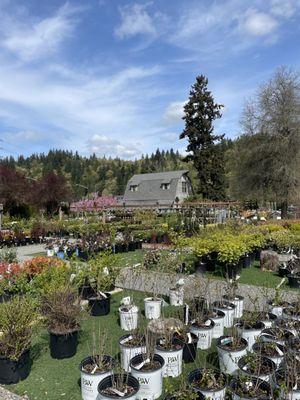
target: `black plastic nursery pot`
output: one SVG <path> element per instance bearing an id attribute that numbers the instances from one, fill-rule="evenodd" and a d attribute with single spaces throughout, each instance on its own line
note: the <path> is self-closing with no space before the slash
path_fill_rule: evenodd
<path id="1" fill-rule="evenodd" d="M 206 391 L 207 392 L 211 392 L 211 394 L 220 390 L 224 389 L 226 385 L 226 375 L 218 370 L 214 370 L 215 376 L 217 383 L 222 377 L 225 383 L 225 384 L 216 389 L 211 389 L 204 387 L 199 388 L 193 385 L 193 383 L 201 378 L 205 369 L 202 368 L 194 370 L 188 374 L 188 383 L 192 386 L 194 391 L 198 393 L 201 400 L 206 398 L 208 398 L 203 396 L 200 392 L 201 389 Z"/>
<path id="2" fill-rule="evenodd" d="M 258 378 L 249 378 L 247 381 L 251 382 L 253 385 L 261 389 L 267 393 L 260 396 L 250 397 L 245 394 L 239 394 L 240 398 L 247 400 L 272 400 L 273 398 L 272 391 L 271 387 L 269 383 Z M 239 379 L 234 377 L 230 383 L 230 388 L 233 393 L 238 395 Z"/>
<path id="3" fill-rule="evenodd" d="M 0 356 L 0 384 L 15 384 L 22 380 L 26 379 L 30 372 L 31 366 L 30 353 L 29 349 L 22 354 L 18 360 L 12 360 L 6 357 Z"/>
<path id="4" fill-rule="evenodd" d="M 103 316 L 108 315 L 110 311 L 110 307 L 111 295 L 110 293 L 105 292 L 107 298 L 101 298 L 103 299 L 96 298 L 92 298 L 94 297 L 89 298 L 89 306 L 91 310 L 91 315 L 94 316 Z"/>
<path id="5" fill-rule="evenodd" d="M 230 279 L 235 279 L 238 274 L 241 270 L 242 268 L 240 264 L 240 263 L 236 264 L 227 264 L 224 269 L 224 272 L 227 278 L 228 277 Z"/>
<path id="6" fill-rule="evenodd" d="M 84 300 L 88 300 L 91 297 L 95 295 L 95 292 L 93 288 L 89 285 L 83 285 L 78 288 L 78 293 L 80 297 Z"/>
<path id="7" fill-rule="evenodd" d="M 197 354 L 197 350 L 198 336 L 193 333 L 190 333 L 192 341 L 190 342 L 192 343 L 186 343 L 188 342 L 182 340 L 180 337 L 178 338 L 183 344 L 183 361 L 186 363 L 191 363 L 195 361 Z"/>
<path id="8" fill-rule="evenodd" d="M 140 385 L 137 379 L 132 376 L 124 373 L 122 377 L 120 374 L 115 374 L 105 378 L 99 383 L 98 388 L 98 393 L 105 398 L 112 399 L 121 399 L 119 398 L 125 399 L 131 397 L 139 391 Z M 125 395 L 121 397 L 117 395 L 114 396 L 105 394 L 104 397 L 101 392 L 106 389 L 113 387 L 118 380 L 121 380 L 119 379 L 123 379 L 123 383 L 125 383 L 129 386 L 133 388 L 134 390 L 133 392 L 127 395 Z"/>
<path id="9" fill-rule="evenodd" d="M 287 276 L 288 278 L 289 286 L 292 288 L 300 288 L 300 276 L 298 275 L 289 275 Z"/>
<path id="10" fill-rule="evenodd" d="M 52 358 L 57 359 L 63 359 L 73 357 L 76 353 L 77 349 L 78 337 L 78 331 L 74 331 L 66 334 L 57 334 L 50 331 L 50 353 Z"/>
<path id="11" fill-rule="evenodd" d="M 251 257 L 248 253 L 243 256 L 242 257 L 243 268 L 249 268 L 251 265 Z"/>
<path id="12" fill-rule="evenodd" d="M 290 269 L 284 266 L 279 266 L 278 271 L 278 275 L 281 277 L 285 277 L 287 276 L 292 272 L 289 270 Z"/>

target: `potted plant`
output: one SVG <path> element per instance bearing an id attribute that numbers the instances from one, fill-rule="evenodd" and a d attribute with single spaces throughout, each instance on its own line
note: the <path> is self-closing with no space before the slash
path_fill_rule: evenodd
<path id="1" fill-rule="evenodd" d="M 217 350 L 219 359 L 220 369 L 222 373 L 229 374 L 234 374 L 238 369 L 238 362 L 240 358 L 247 354 L 247 350 L 248 344 L 246 340 L 237 336 L 233 331 L 231 336 L 224 336 L 220 337 L 217 341 Z"/>
<path id="2" fill-rule="evenodd" d="M 271 359 L 276 365 L 277 369 L 279 366 L 282 362 L 284 358 L 284 356 L 287 352 L 287 350 L 286 346 L 278 344 L 274 342 L 258 342 L 254 344 L 252 348 L 255 353 L 267 358 Z"/>
<path id="3" fill-rule="evenodd" d="M 179 339 L 174 336 L 174 331 L 170 328 L 166 328 L 163 337 L 157 340 L 156 346 L 155 353 L 160 355 L 164 360 L 165 362 L 163 370 L 163 377 L 176 377 L 181 375 L 182 370 L 183 348 L 183 343 Z"/>
<path id="4" fill-rule="evenodd" d="M 78 337 L 78 333 L 80 326 L 80 322 L 82 315 L 82 311 L 78 297 L 69 287 L 64 287 L 48 293 L 42 297 L 40 308 L 50 335 L 50 353 L 52 358 L 59 359 L 69 358 L 76 354 Z"/>
<path id="5" fill-rule="evenodd" d="M 239 376 L 231 380 L 230 387 L 230 391 L 232 394 L 232 399 L 235 400 L 273 400 L 273 392 L 271 388 L 270 384 L 260 379 L 247 376 L 247 377 L 243 376 Z"/>
<path id="6" fill-rule="evenodd" d="M 247 312 L 244 317 L 244 319 L 239 321 L 236 325 L 238 335 L 247 340 L 248 344 L 248 348 L 251 352 L 252 348 L 252 347 L 259 337 L 262 331 L 265 327 L 263 323 L 264 322 L 257 321 L 255 314 L 251 313 L 252 312 Z"/>
<path id="7" fill-rule="evenodd" d="M 31 363 L 30 356 L 30 348 L 34 330 L 34 326 L 37 316 L 33 303 L 29 298 L 23 297 L 16 297 L 9 302 L 4 303 L 0 305 L 0 329 L 1 333 L 0 340 L 0 384 L 15 384 L 22 380 L 26 379 L 30 372 Z"/>
<path id="8" fill-rule="evenodd" d="M 224 335 L 224 333 L 225 313 L 223 311 L 219 310 L 214 310 L 214 309 L 210 307 L 204 314 L 205 318 L 207 318 L 213 321 L 215 323 L 214 324 L 212 332 L 212 339 L 217 339 L 222 336 Z"/>
<path id="9" fill-rule="evenodd" d="M 165 390 L 166 396 L 163 398 L 166 400 L 198 400 L 199 398 L 199 393 L 193 390 L 193 388 L 189 385 L 185 379 L 180 379 L 180 381 L 179 386 L 173 382 L 172 378 L 168 378 L 170 379 L 165 379 Z"/>
<path id="10" fill-rule="evenodd" d="M 160 355 L 155 353 L 155 338 L 147 328 L 144 335 L 146 343 L 145 351 L 141 354 L 135 356 L 130 360 L 131 373 L 138 381 L 140 385 L 140 390 L 139 395 L 141 399 L 156 399 L 160 397 L 162 393 L 163 383 L 163 370 L 165 363 L 164 358 Z"/>
<path id="11" fill-rule="evenodd" d="M 191 333 L 194 333 L 198 338 L 197 348 L 201 349 L 203 350 L 208 349 L 211 347 L 213 330 L 215 323 L 204 315 L 202 316 L 198 316 L 194 321 L 191 326 Z"/>
<path id="12" fill-rule="evenodd" d="M 131 297 L 127 297 L 122 299 L 121 303 L 122 303 L 120 307 L 119 308 L 119 313 L 121 329 L 127 331 L 131 331 L 137 329 L 138 323 L 138 317 L 139 309 L 136 305 L 132 303 Z"/>
<path id="13" fill-rule="evenodd" d="M 80 364 L 81 380 L 81 389 L 82 399 L 85 400 L 96 399 L 98 394 L 98 386 L 101 381 L 107 376 L 111 375 L 113 373 L 114 359 L 105 353 L 105 346 L 107 342 L 107 332 L 103 332 L 99 329 L 97 333 L 94 326 L 92 334 L 92 354 L 82 360 Z"/>
<path id="14" fill-rule="evenodd" d="M 203 368 L 192 371 L 188 376 L 188 381 L 194 390 L 202 395 L 204 399 L 217 400 L 221 400 L 225 399 L 226 389 L 226 378 L 225 374 L 217 370 L 206 368 Z"/>
<path id="15" fill-rule="evenodd" d="M 101 316 L 109 314 L 110 310 L 110 306 L 111 294 L 108 292 L 113 288 L 115 277 L 115 256 L 109 252 L 101 252 L 96 258 L 92 259 L 89 263 L 90 272 L 90 276 L 89 281 L 93 290 L 95 294 L 92 295 L 89 299 L 89 306 L 91 310 L 91 316 Z"/>
<path id="16" fill-rule="evenodd" d="M 234 322 L 235 312 L 236 306 L 233 304 L 227 301 L 223 300 L 224 301 L 215 301 L 213 304 L 214 311 L 215 310 L 219 310 L 223 312 L 225 314 L 224 325 L 225 328 L 231 328 Z"/>
<path id="17" fill-rule="evenodd" d="M 238 279 L 236 278 L 234 279 L 227 279 L 226 293 L 223 297 L 223 299 L 230 303 L 235 305 L 235 309 L 234 316 L 236 318 L 241 318 L 243 314 L 244 304 L 244 297 L 237 294 L 238 286 Z"/>
<path id="18" fill-rule="evenodd" d="M 140 385 L 137 379 L 130 375 L 126 373 L 119 373 L 108 376 L 101 381 L 98 386 L 98 395 L 97 399 L 102 400 L 120 399 L 121 398 L 128 400 L 136 400 L 140 389 Z"/>
<path id="19" fill-rule="evenodd" d="M 257 313 L 256 321 L 260 321 L 264 324 L 265 328 L 269 328 L 273 327 L 274 323 L 276 323 L 278 319 L 277 315 L 274 314 L 270 312 L 266 312 L 262 311 L 262 312 Z"/>
<path id="20" fill-rule="evenodd" d="M 122 367 L 126 372 L 130 372 L 130 361 L 133 357 L 146 351 L 146 347 L 145 336 L 136 331 L 132 333 L 122 336 L 119 340 L 119 345 L 121 353 L 121 359 Z"/>
<path id="21" fill-rule="evenodd" d="M 249 376 L 253 378 L 258 378 L 266 382 L 270 382 L 274 373 L 276 369 L 276 365 L 271 359 L 264 357 L 260 354 L 253 353 L 249 353 L 239 359 L 238 363 L 239 371 L 245 375 Z"/>
<path id="22" fill-rule="evenodd" d="M 274 342 L 283 345 L 287 344 L 295 337 L 293 333 L 287 329 L 276 327 L 272 328 L 268 328 L 263 330 L 259 338 L 263 341 L 270 342 Z"/>
<path id="23" fill-rule="evenodd" d="M 286 364 L 283 368 L 278 369 L 275 373 L 275 379 L 276 385 L 279 390 L 279 398 L 282 399 L 296 400 L 300 398 L 300 373 L 299 366 L 294 362 Z"/>

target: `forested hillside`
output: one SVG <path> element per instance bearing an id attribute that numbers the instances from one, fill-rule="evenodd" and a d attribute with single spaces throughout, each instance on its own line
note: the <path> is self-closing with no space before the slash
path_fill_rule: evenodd
<path id="1" fill-rule="evenodd" d="M 84 157 L 76 153 L 70 151 L 58 150 L 52 150 L 47 154 L 34 154 L 28 157 L 19 156 L 17 159 L 12 158 L 2 158 L 1 163 L 6 165 L 23 173 L 30 178 L 40 178 L 44 175 L 50 172 L 54 172 L 58 175 L 64 176 L 72 188 L 75 197 L 80 197 L 84 194 L 85 189 L 77 184 L 88 187 L 88 192 L 92 192 L 96 191 L 105 195 L 109 194 L 118 195 L 123 194 L 127 181 L 133 174 L 155 172 L 180 169 L 189 169 L 191 177 L 196 185 L 195 174 L 192 164 L 184 162 L 181 155 L 171 149 L 166 151 L 158 149 L 154 154 L 143 156 L 138 160 L 132 161 L 124 160 L 117 158 L 98 158 L 95 154 L 88 157 Z"/>

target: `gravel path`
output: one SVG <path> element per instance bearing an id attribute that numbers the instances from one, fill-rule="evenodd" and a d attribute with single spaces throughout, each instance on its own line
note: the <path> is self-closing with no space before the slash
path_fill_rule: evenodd
<path id="1" fill-rule="evenodd" d="M 32 254 L 41 253 L 41 252 L 45 252 L 45 244 L 32 244 L 34 245 L 21 246 L 16 248 L 17 250 L 17 257 L 20 263 L 27 260 L 33 258 Z"/>
<path id="2" fill-rule="evenodd" d="M 181 278 L 185 280 L 184 291 L 186 299 L 198 296 L 202 296 L 206 298 L 211 302 L 220 300 L 226 289 L 226 282 L 215 279 L 208 279 L 200 275 L 171 275 L 164 273 L 155 272 L 139 273 L 138 269 L 130 268 L 123 268 L 119 276 L 116 281 L 116 286 L 121 288 L 141 291 L 154 294 L 169 295 L 169 289 L 175 286 L 176 282 Z M 275 290 L 271 288 L 265 288 L 253 285 L 239 284 L 237 293 L 244 297 L 245 308 L 249 310 L 266 309 L 267 305 L 267 300 L 273 299 L 275 295 Z M 289 301 L 296 301 L 299 296 L 300 292 L 284 291 L 283 298 Z"/>
<path id="3" fill-rule="evenodd" d="M 21 397 L 8 391 L 0 386 L 0 399 L 3 400 L 28 400 L 28 398 L 27 396 L 23 397 Z"/>

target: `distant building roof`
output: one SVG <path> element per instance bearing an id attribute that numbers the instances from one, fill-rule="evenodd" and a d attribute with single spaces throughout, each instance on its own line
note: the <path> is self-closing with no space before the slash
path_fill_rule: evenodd
<path id="1" fill-rule="evenodd" d="M 125 203 L 138 204 L 154 204 L 158 203 L 162 205 L 171 205 L 174 201 L 177 195 L 177 190 L 178 180 L 189 172 L 188 170 L 180 170 L 178 171 L 172 171 L 156 173 L 140 174 L 135 175 L 128 181 L 123 200 Z M 161 189 L 163 184 L 170 184 L 169 188 L 166 190 Z M 136 191 L 129 189 L 133 186 L 138 186 Z"/>

